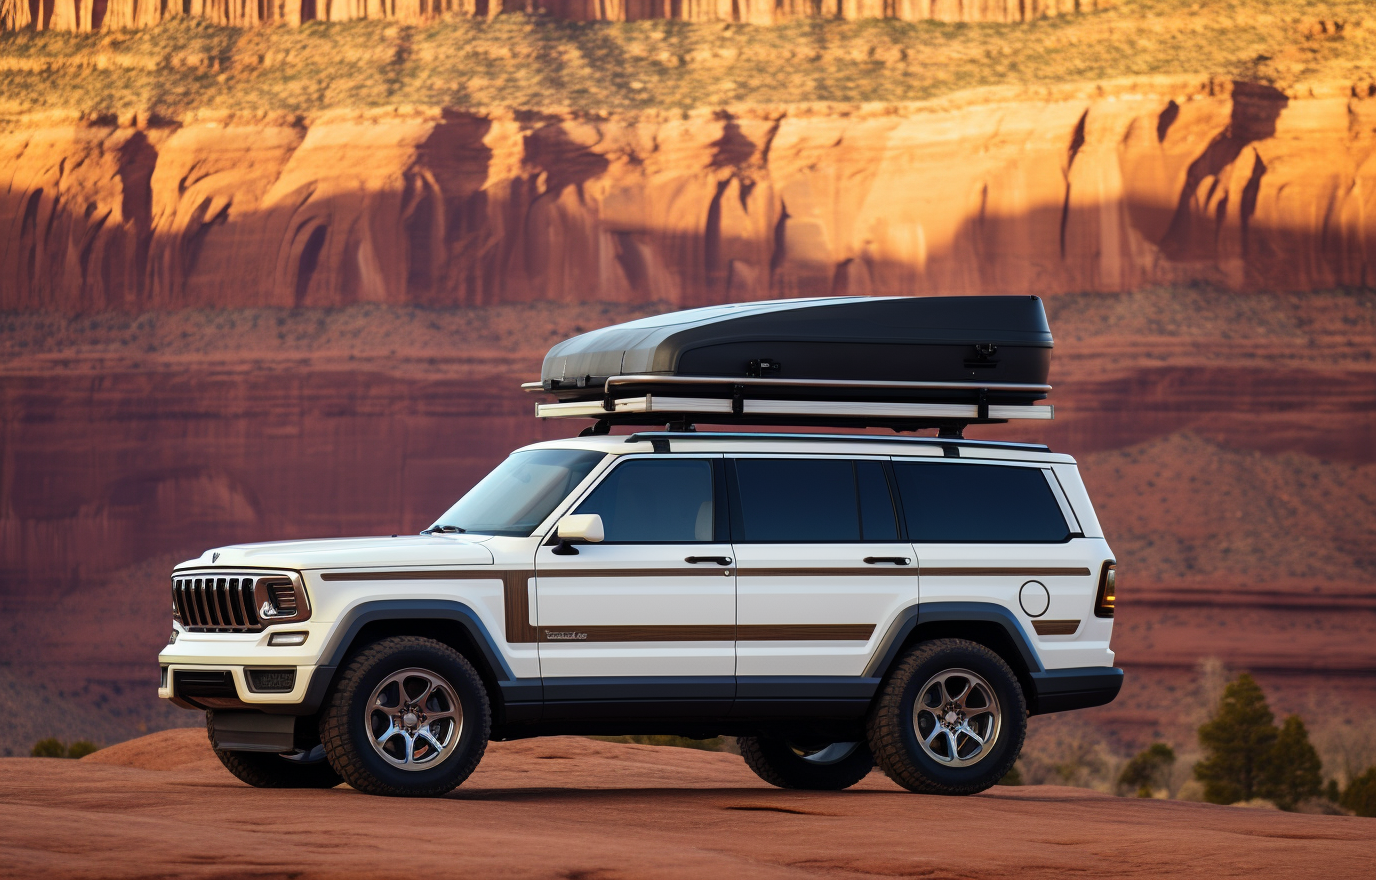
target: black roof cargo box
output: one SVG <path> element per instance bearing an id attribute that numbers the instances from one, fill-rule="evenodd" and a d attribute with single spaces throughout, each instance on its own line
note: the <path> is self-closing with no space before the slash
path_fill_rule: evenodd
<path id="1" fill-rule="evenodd" d="M 553 346 L 544 360 L 540 382 L 525 387 L 554 395 L 562 405 L 598 401 L 604 418 L 642 425 L 664 420 L 670 395 L 689 411 L 713 412 L 710 399 L 736 399 L 732 420 L 759 423 L 819 424 L 816 419 L 792 419 L 781 410 L 765 421 L 745 419 L 740 400 L 751 400 L 971 404 L 981 407 L 972 419 L 950 416 L 959 421 L 999 421 L 986 407 L 1028 406 L 1046 396 L 1052 338 L 1041 299 L 1033 296 L 981 296 L 973 297 L 838 297 L 751 302 L 679 311 L 591 331 Z M 539 415 L 595 415 L 573 406 L 546 405 Z M 658 394 L 655 400 L 634 413 L 618 401 Z M 892 424 L 882 418 L 878 423 L 857 411 L 852 418 L 872 424 Z M 945 416 L 933 415 L 924 422 L 938 424 Z M 724 421 L 703 415 L 699 421 Z"/>

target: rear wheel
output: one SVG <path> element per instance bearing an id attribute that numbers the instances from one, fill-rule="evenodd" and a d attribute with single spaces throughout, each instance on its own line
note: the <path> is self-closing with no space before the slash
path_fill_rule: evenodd
<path id="1" fill-rule="evenodd" d="M 483 684 L 474 667 L 458 652 L 438 641 L 416 637 L 390 637 L 362 650 L 344 669 L 323 712 L 321 732 L 329 762 L 352 787 L 365 793 L 396 796 L 439 796 L 458 786 L 472 773 L 483 756 L 490 732 L 490 704 Z"/>
<path id="2" fill-rule="evenodd" d="M 856 784 L 870 772 L 874 763 L 868 744 L 862 741 L 837 743 L 797 741 L 781 738 L 748 736 L 739 738 L 738 743 L 747 766 L 766 782 L 782 788 L 816 790 L 841 790 Z"/>
<path id="3" fill-rule="evenodd" d="M 943 639 L 921 644 L 901 659 L 882 687 L 868 722 L 869 742 L 877 762 L 892 780 L 914 792 L 950 795 L 974 794 L 996 784 L 1013 766 L 1021 750 L 1027 727 L 1027 708 L 1021 687 L 1008 664 L 992 650 L 973 642 L 957 639 Z"/>
<path id="4" fill-rule="evenodd" d="M 311 750 L 280 754 L 257 752 L 215 750 L 216 757 L 235 777 L 252 786 L 260 788 L 333 788 L 344 780 L 327 762 L 323 746 L 317 745 Z M 214 710 L 207 712 L 207 731 L 213 746 L 214 740 Z"/>

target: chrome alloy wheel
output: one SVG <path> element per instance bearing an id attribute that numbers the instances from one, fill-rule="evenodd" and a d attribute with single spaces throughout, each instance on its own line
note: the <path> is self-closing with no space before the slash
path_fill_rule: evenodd
<path id="1" fill-rule="evenodd" d="M 857 742 L 849 742 L 831 743 L 820 749 L 811 749 L 789 742 L 788 746 L 800 758 L 811 763 L 822 765 L 835 764 L 849 757 L 861 745 Z"/>
<path id="2" fill-rule="evenodd" d="M 438 674 L 422 668 L 409 668 L 395 672 L 383 679 L 370 695 L 365 722 L 373 749 L 392 766 L 409 771 L 426 770 L 438 765 L 457 748 L 463 728 L 463 709 L 451 684 Z"/>
<path id="3" fill-rule="evenodd" d="M 966 767 L 978 763 L 990 753 L 997 741 L 1001 728 L 1002 716 L 998 701 L 990 684 L 978 674 L 966 669 L 947 669 L 935 675 L 925 684 L 913 704 L 913 724 L 918 740 L 927 755 L 946 767 Z"/>

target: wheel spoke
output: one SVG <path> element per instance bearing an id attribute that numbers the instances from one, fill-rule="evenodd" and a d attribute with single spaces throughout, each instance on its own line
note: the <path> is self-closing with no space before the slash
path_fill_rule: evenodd
<path id="1" fill-rule="evenodd" d="M 957 733 L 963 733 L 976 741 L 982 750 L 985 744 L 985 740 L 970 727 L 967 722 L 957 729 Z"/>
<path id="2" fill-rule="evenodd" d="M 961 759 L 958 751 L 957 741 L 955 735 L 952 731 L 942 728 L 946 740 L 949 748 L 949 761 L 957 761 Z"/>
<path id="3" fill-rule="evenodd" d="M 416 736 L 423 739 L 431 745 L 437 755 L 443 752 L 443 746 L 428 728 L 422 728 L 417 731 Z"/>
<path id="4" fill-rule="evenodd" d="M 924 745 L 930 748 L 931 745 L 934 739 L 944 731 L 944 728 L 938 723 L 933 729 L 931 733 L 924 741 Z"/>
<path id="5" fill-rule="evenodd" d="M 973 687 L 973 681 L 965 677 L 965 686 L 959 694 L 951 694 L 948 685 L 949 681 L 949 677 L 942 682 L 943 690 L 947 695 L 949 700 L 956 703 L 958 705 L 963 706 L 965 701 Z"/>

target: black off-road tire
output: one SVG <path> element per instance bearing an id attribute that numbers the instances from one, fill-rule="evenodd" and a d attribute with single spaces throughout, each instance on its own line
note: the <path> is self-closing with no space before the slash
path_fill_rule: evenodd
<path id="1" fill-rule="evenodd" d="M 872 770 L 874 761 L 867 742 L 856 743 L 854 749 L 832 761 L 812 760 L 797 753 L 786 739 L 771 737 L 744 736 L 737 740 L 744 762 L 761 779 L 779 788 L 810 790 L 842 790 L 859 782 Z"/>
<path id="2" fill-rule="evenodd" d="M 216 756 L 231 774 L 253 787 L 287 789 L 329 789 L 337 786 L 344 780 L 321 755 L 317 760 L 304 760 L 299 757 L 290 757 L 264 752 L 227 751 L 214 749 Z M 207 710 L 207 732 L 213 747 L 214 741 L 214 711 Z"/>
<path id="3" fill-rule="evenodd" d="M 1022 688 L 1011 668 L 998 654 L 982 645 L 962 639 L 941 639 L 919 644 L 899 660 L 880 689 L 868 721 L 868 741 L 877 763 L 893 781 L 913 792 L 943 795 L 970 795 L 994 786 L 1015 765 L 1027 731 L 1027 707 Z M 950 670 L 967 670 L 983 677 L 996 694 L 1001 714 L 1001 729 L 986 756 L 966 768 L 947 766 L 927 754 L 919 741 L 914 721 L 914 703 L 922 689 L 933 677 Z"/>
<path id="4" fill-rule="evenodd" d="M 486 749 L 491 729 L 491 706 L 484 684 L 473 666 L 459 652 L 436 640 L 411 636 L 386 638 L 362 650 L 346 665 L 328 696 L 321 718 L 321 737 L 329 762 L 350 786 L 364 793 L 388 796 L 432 797 L 445 794 L 465 781 L 478 765 Z M 457 747 L 433 768 L 406 770 L 397 768 L 379 756 L 369 741 L 367 703 L 376 687 L 391 674 L 414 667 L 438 674 L 451 686 L 462 708 L 463 722 Z"/>

